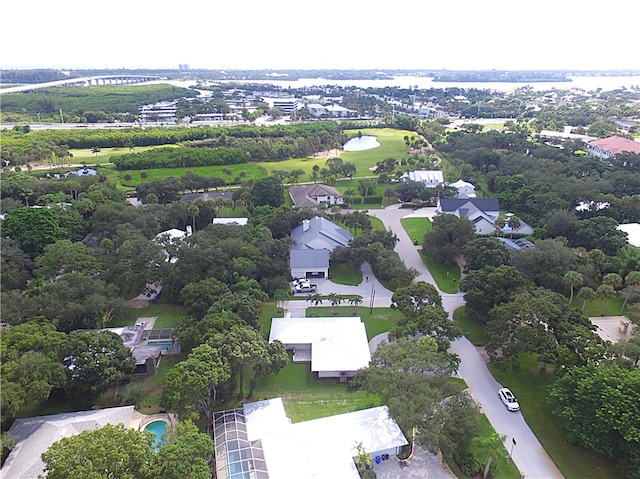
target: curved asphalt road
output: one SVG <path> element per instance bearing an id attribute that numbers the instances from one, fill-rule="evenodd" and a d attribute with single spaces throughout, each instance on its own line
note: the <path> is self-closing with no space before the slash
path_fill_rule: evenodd
<path id="1" fill-rule="evenodd" d="M 461 360 L 459 374 L 466 382 L 474 398 L 498 434 L 506 435 L 505 446 L 523 477 L 530 479 L 561 479 L 562 475 L 528 426 L 520 412 L 508 412 L 498 397 L 497 391 L 501 386 L 492 376 L 482 355 L 466 338 L 460 338 L 452 343 L 450 351 L 460 356 Z M 415 211 L 400 209 L 400 205 L 393 205 L 382 210 L 370 210 L 369 214 L 380 219 L 399 239 L 396 250 L 407 266 L 414 268 L 420 273 L 416 280 L 431 283 L 437 288 L 435 281 L 423 262 L 416 248 L 401 224 L 401 218 L 420 216 L 432 218 L 435 213 L 435 208 L 424 208 Z M 441 292 L 444 306 L 451 318 L 454 310 L 465 304 L 462 293 L 448 294 Z M 513 438 L 517 442 L 513 446 Z M 522 407 L 527 408 L 525 403 Z"/>
<path id="2" fill-rule="evenodd" d="M 562 479 L 562 475 L 530 429 L 520 412 L 508 412 L 498 398 L 497 391 L 501 386 L 492 376 L 482 355 L 466 338 L 460 338 L 452 343 L 450 350 L 461 358 L 459 373 L 468 385 L 472 395 L 496 431 L 505 437 L 505 446 L 524 479 Z M 438 288 L 432 276 L 422 261 L 417 249 L 399 221 L 404 217 L 420 216 L 432 218 L 435 213 L 435 208 L 425 208 L 415 211 L 400 209 L 400 205 L 393 205 L 383 210 L 370 210 L 369 214 L 380 219 L 399 239 L 395 249 L 407 266 L 415 268 L 419 273 L 415 281 L 425 281 Z M 318 281 L 318 292 L 325 294 L 333 292 L 340 294 L 360 294 L 363 298 L 362 306 L 369 306 L 373 295 L 373 306 L 389 307 L 392 293 L 379 283 L 372 274 L 370 266 L 366 263 L 362 268 L 363 276 L 369 279 L 357 286 L 347 286 L 335 284 L 328 280 Z M 454 310 L 465 304 L 462 293 L 450 294 L 440 292 L 443 299 L 443 305 L 451 317 Z M 294 316 L 305 317 L 305 309 L 311 305 L 302 298 L 297 301 L 289 301 L 285 306 L 288 312 Z M 522 405 L 526 410 L 526 403 Z"/>

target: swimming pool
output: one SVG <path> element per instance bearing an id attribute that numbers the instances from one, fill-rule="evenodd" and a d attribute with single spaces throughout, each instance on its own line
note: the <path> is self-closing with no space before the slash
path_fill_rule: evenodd
<path id="1" fill-rule="evenodd" d="M 161 346 L 162 351 L 169 352 L 180 352 L 180 342 L 176 341 L 172 348 L 172 340 L 149 340 L 146 345 L 153 346 Z"/>
<path id="2" fill-rule="evenodd" d="M 167 425 L 166 421 L 158 420 L 150 423 L 146 425 L 144 429 L 151 432 L 155 435 L 154 443 L 153 444 L 154 448 L 158 449 L 162 442 L 162 438 L 166 430 Z"/>

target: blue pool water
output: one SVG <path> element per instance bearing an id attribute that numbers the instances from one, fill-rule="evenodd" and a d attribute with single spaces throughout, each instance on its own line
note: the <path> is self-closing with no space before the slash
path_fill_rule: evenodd
<path id="1" fill-rule="evenodd" d="M 162 442 L 162 438 L 165 432 L 167 425 L 166 421 L 158 420 L 159 421 L 154 421 L 150 423 L 145 426 L 145 430 L 152 432 L 155 436 L 153 445 L 157 450 Z"/>
<path id="2" fill-rule="evenodd" d="M 146 345 L 155 346 L 161 346 L 162 351 L 170 352 L 171 351 L 176 352 L 180 352 L 180 342 L 177 340 L 172 349 L 172 340 L 149 340 Z"/>

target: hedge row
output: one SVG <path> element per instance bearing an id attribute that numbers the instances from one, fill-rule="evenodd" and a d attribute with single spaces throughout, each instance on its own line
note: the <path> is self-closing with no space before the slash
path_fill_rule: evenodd
<path id="1" fill-rule="evenodd" d="M 248 153 L 239 148 L 220 147 L 216 148 L 203 148 L 191 147 L 171 148 L 158 148 L 139 153 L 128 154 L 112 157 L 112 161 L 118 170 L 141 170 L 157 168 L 178 168 L 202 166 L 230 165 L 249 162 L 250 157 Z"/>

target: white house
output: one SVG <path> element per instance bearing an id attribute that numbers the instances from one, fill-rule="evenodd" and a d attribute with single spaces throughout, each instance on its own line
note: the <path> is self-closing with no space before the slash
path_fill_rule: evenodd
<path id="1" fill-rule="evenodd" d="M 335 104 L 328 105 L 324 105 L 316 103 L 311 103 L 306 105 L 311 115 L 315 117 L 328 116 L 328 117 L 341 118 L 352 116 L 357 112 L 339 105 Z"/>
<path id="2" fill-rule="evenodd" d="M 213 224 L 220 224 L 234 226 L 246 226 L 248 222 L 248 218 L 233 217 L 231 218 L 214 218 L 213 220 Z"/>
<path id="3" fill-rule="evenodd" d="M 295 207 L 305 207 L 316 208 L 322 203 L 331 206 L 344 204 L 344 199 L 341 193 L 334 187 L 322 184 L 314 184 L 312 185 L 290 186 L 289 193 Z"/>
<path id="4" fill-rule="evenodd" d="M 467 218 L 473 222 L 475 230 L 477 234 L 491 234 L 495 232 L 495 228 L 494 224 L 499 214 L 499 204 L 497 199 L 489 198 L 439 198 L 438 201 L 436 212 L 442 214 L 453 214 L 460 218 Z"/>
<path id="5" fill-rule="evenodd" d="M 162 246 L 163 246 L 163 253 L 167 262 L 175 263 L 179 258 L 174 254 L 172 255 L 168 250 L 176 250 L 184 239 L 192 234 L 191 226 L 187 226 L 185 231 L 174 228 L 158 233 L 153 240 Z"/>
<path id="6" fill-rule="evenodd" d="M 589 156 L 605 159 L 611 158 L 617 154 L 625 152 L 640 155 L 640 142 L 633 141 L 619 136 L 612 136 L 607 138 L 596 140 L 588 143 L 587 148 L 587 152 Z"/>
<path id="7" fill-rule="evenodd" d="M 439 185 L 444 183 L 443 172 L 439 170 L 428 171 L 426 170 L 416 170 L 403 174 L 400 178 L 400 180 L 405 182 L 409 181 L 420 182 L 424 183 L 426 187 L 433 188 Z"/>
<path id="8" fill-rule="evenodd" d="M 365 326 L 360 317 L 342 317 L 298 318 L 287 317 L 272 319 L 269 342 L 280 341 L 287 350 L 293 351 L 293 362 L 311 362 L 311 372 L 317 373 L 319 378 L 349 378 L 354 376 L 357 370 L 368 366 L 371 358 Z"/>
<path id="9" fill-rule="evenodd" d="M 251 477 L 257 479 L 315 479 L 319 478 L 356 479 L 360 477 L 355 464 L 357 453 L 355 445 L 361 443 L 363 447 L 373 458 L 380 457 L 396 456 L 408 442 L 401 430 L 385 406 L 295 423 L 288 419 L 281 397 L 245 404 L 241 408 L 214 413 L 214 439 L 216 447 L 216 478 L 223 479 Z"/>
<path id="10" fill-rule="evenodd" d="M 627 233 L 628 237 L 628 243 L 633 246 L 640 248 L 640 223 L 630 223 L 626 224 L 619 224 L 618 229 Z"/>
<path id="11" fill-rule="evenodd" d="M 457 196 L 459 198 L 476 198 L 475 188 L 476 187 L 472 184 L 461 179 L 457 181 L 448 185 L 449 186 L 456 189 L 458 193 Z"/>

